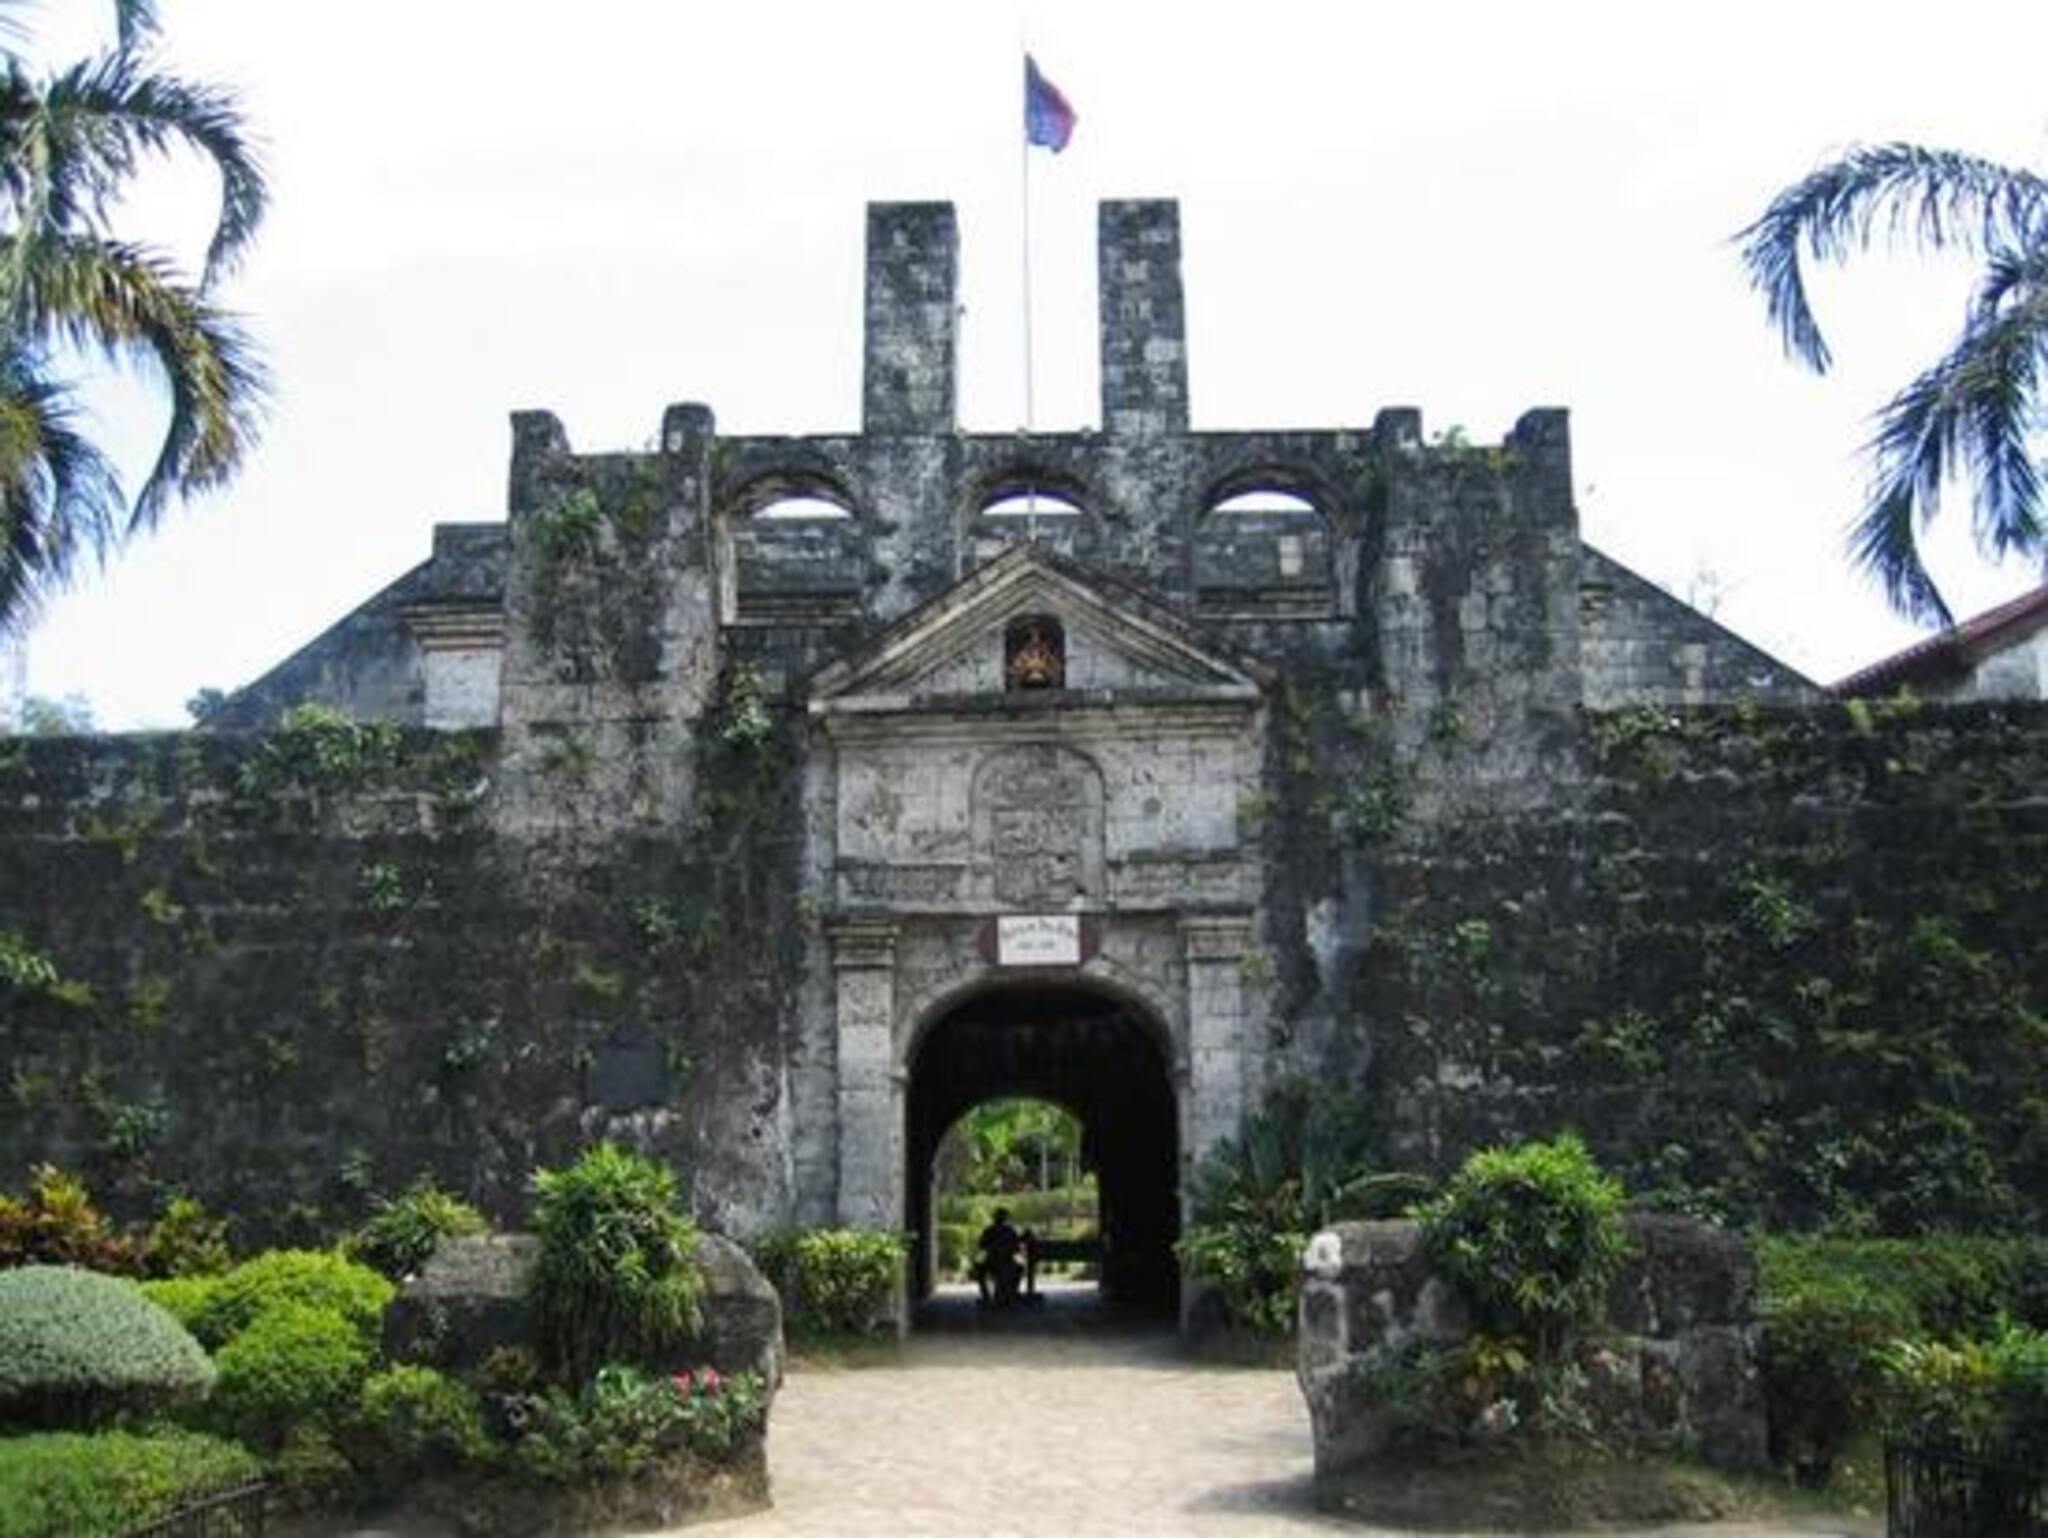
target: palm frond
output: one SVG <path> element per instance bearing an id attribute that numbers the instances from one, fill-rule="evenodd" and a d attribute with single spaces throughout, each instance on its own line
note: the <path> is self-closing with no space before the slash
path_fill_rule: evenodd
<path id="1" fill-rule="evenodd" d="M 1882 236 L 1934 248 L 2029 250 L 2048 238 L 2048 181 L 2026 171 L 1956 152 L 1894 143 L 1855 149 L 1779 194 L 1759 219 L 1736 235 L 1752 286 L 1764 293 L 1770 319 L 1788 352 L 1819 372 L 1828 369 L 1832 357 L 1808 299 L 1801 252 L 1817 261 L 1838 262 Z"/>
<path id="2" fill-rule="evenodd" d="M 119 535 L 123 503 L 117 477 L 104 455 L 75 426 L 76 411 L 67 391 L 44 374 L 36 355 L 15 345 L 0 351 L 0 635 L 24 625 L 45 597 L 62 585 L 83 552 L 103 557 Z"/>
<path id="3" fill-rule="evenodd" d="M 132 50 L 159 31 L 156 0 L 113 0 L 120 48 Z"/>
<path id="4" fill-rule="evenodd" d="M 18 310 L 30 336 L 56 339 L 120 362 L 149 364 L 159 370 L 170 398 L 170 415 L 156 461 L 133 503 L 129 531 L 153 525 L 172 494 L 187 495 L 222 484 L 232 476 L 257 437 L 267 396 L 265 374 L 237 320 L 180 282 L 165 257 L 136 245 L 76 237 L 49 241 L 28 270 Z"/>
<path id="5" fill-rule="evenodd" d="M 1948 625 L 1953 619 L 1920 555 L 1917 536 L 1938 512 L 1942 489 L 1952 474 L 1967 473 L 1974 486 L 1973 533 L 1981 550 L 1992 557 L 2040 550 L 2045 537 L 2040 514 L 2040 475 L 2034 456 L 2040 369 L 2048 338 L 2048 252 L 1997 251 L 1957 343 L 1886 405 L 1868 447 L 1875 460 L 1871 495 L 1850 536 L 1853 559 L 1878 579 L 1895 609 L 1924 622 Z"/>
<path id="6" fill-rule="evenodd" d="M 103 228 L 108 208 L 145 154 L 162 154 L 181 144 L 198 150 L 213 166 L 221 182 L 220 209 L 206 255 L 202 288 L 235 264 L 260 225 L 269 198 L 261 161 L 243 132 L 237 99 L 232 92 L 148 70 L 139 56 L 125 49 L 77 63 L 50 80 L 40 93 L 40 111 L 22 130 L 24 142 L 33 147 L 45 182 L 43 222 L 56 231 L 72 232 L 86 221 Z"/>

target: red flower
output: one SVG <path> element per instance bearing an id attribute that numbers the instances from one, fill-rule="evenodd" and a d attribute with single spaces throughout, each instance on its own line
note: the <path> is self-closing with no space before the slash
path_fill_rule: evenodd
<path id="1" fill-rule="evenodd" d="M 686 1369 L 673 1375 L 673 1383 L 678 1393 L 686 1396 L 692 1392 L 693 1384 L 691 1372 Z"/>
<path id="2" fill-rule="evenodd" d="M 722 1386 L 722 1380 L 715 1367 L 707 1366 L 702 1368 L 700 1376 L 702 1391 L 707 1394 L 716 1394 Z"/>

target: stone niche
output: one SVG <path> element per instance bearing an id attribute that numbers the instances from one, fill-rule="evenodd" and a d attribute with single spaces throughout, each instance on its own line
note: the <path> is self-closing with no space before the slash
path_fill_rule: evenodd
<path id="1" fill-rule="evenodd" d="M 1636 1213 L 1628 1219 L 1634 1254 L 1609 1296 L 1605 1330 L 1581 1343 L 1580 1360 L 1606 1427 L 1621 1443 L 1647 1451 L 1677 1452 L 1732 1469 L 1758 1469 L 1766 1463 L 1766 1425 L 1759 1368 L 1756 1265 L 1748 1243 L 1733 1233 L 1686 1218 Z M 1377 1370 L 1413 1341 L 1455 1346 L 1474 1332 L 1457 1292 L 1428 1263 L 1419 1226 L 1406 1220 L 1340 1224 L 1314 1235 L 1304 1254 L 1297 1374 L 1311 1413 L 1317 1479 L 1370 1467 L 1393 1454 L 1394 1417 L 1376 1382 Z"/>

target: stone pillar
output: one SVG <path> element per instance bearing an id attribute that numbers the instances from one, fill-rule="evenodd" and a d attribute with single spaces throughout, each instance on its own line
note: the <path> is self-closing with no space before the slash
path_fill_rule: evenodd
<path id="1" fill-rule="evenodd" d="M 1103 432 L 1113 436 L 1146 436 L 1186 432 L 1190 421 L 1178 210 L 1174 200 L 1103 201 L 1098 224 L 1100 376 Z"/>
<path id="2" fill-rule="evenodd" d="M 838 1141 L 838 1222 L 847 1227 L 889 1230 L 901 1226 L 900 1185 L 902 1131 L 893 1056 L 895 927 L 885 920 L 853 919 L 836 923 L 829 929 L 835 976 L 835 1023 Z"/>
<path id="3" fill-rule="evenodd" d="M 1182 919 L 1182 932 L 1187 980 L 1189 1089 L 1185 1155 L 1192 1167 L 1217 1143 L 1240 1132 L 1249 1087 L 1243 1039 L 1246 1008 L 1243 960 L 1251 941 L 1251 922 L 1245 915 L 1207 915 Z"/>
<path id="4" fill-rule="evenodd" d="M 956 424 L 958 234 L 951 203 L 870 203 L 867 212 L 864 325 L 863 426 L 867 434 L 951 434 Z"/>

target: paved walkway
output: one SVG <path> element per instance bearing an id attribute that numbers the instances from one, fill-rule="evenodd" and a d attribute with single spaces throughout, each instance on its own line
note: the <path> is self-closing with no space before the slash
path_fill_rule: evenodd
<path id="1" fill-rule="evenodd" d="M 779 1538 L 783 1535 L 921 1535 L 1088 1538 L 1095 1535 L 1369 1533 L 1365 1528 L 1320 1517 L 1309 1506 L 1310 1442 L 1305 1406 L 1290 1372 L 1195 1365 L 1183 1359 L 1171 1335 L 1118 1333 L 1063 1326 L 1055 1316 L 1051 1331 L 940 1329 L 913 1336 L 899 1363 L 850 1369 L 800 1368 L 791 1374 L 773 1409 L 769 1445 L 774 1510 L 688 1531 L 711 1538 Z M 1781 1530 L 1722 1524 L 1660 1530 L 1665 1538 L 1781 1538 Z"/>

